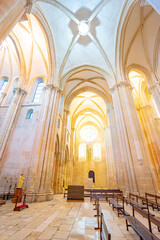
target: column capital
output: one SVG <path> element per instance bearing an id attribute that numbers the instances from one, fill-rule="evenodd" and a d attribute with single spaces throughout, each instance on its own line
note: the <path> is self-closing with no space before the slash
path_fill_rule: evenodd
<path id="1" fill-rule="evenodd" d="M 55 86 L 55 88 L 59 94 L 62 94 L 62 89 L 57 86 Z"/>
<path id="2" fill-rule="evenodd" d="M 23 21 L 28 20 L 27 15 L 25 14 L 30 14 L 31 12 L 33 3 L 32 0 L 27 0 L 25 7 L 24 5 L 25 12 L 24 13 L 19 20 L 19 22 Z"/>
<path id="3" fill-rule="evenodd" d="M 149 105 L 144 105 L 140 107 L 135 108 L 137 109 L 137 111 L 144 109 L 150 109 L 152 107 Z"/>
<path id="4" fill-rule="evenodd" d="M 25 90 L 21 88 L 17 88 L 19 87 L 15 88 L 14 88 L 13 92 L 14 94 L 17 93 L 21 95 L 23 95 L 27 93 L 26 90 Z"/>
<path id="5" fill-rule="evenodd" d="M 159 85 L 160 87 L 160 81 L 157 81 L 155 82 L 151 85 L 149 85 L 148 89 L 149 93 L 151 90 Z"/>
<path id="6" fill-rule="evenodd" d="M 44 86 L 43 91 L 49 90 L 49 89 L 53 90 L 57 90 L 58 94 L 60 91 L 60 95 L 62 92 L 62 88 L 61 90 L 58 86 L 54 86 L 53 84 L 46 84 L 48 85 Z"/>
<path id="7" fill-rule="evenodd" d="M 114 87 L 110 88 L 111 93 L 115 91 L 113 90 L 115 90 L 121 87 L 127 87 L 132 90 L 133 88 L 130 82 L 126 81 L 122 81 L 118 83 L 112 86 Z"/>
<path id="8" fill-rule="evenodd" d="M 6 92 L 2 92 L 1 95 L 3 97 L 4 97 L 8 94 Z"/>
<path id="9" fill-rule="evenodd" d="M 71 113 L 70 112 L 68 109 L 64 109 L 64 111 L 67 115 Z"/>
<path id="10" fill-rule="evenodd" d="M 31 12 L 32 6 L 33 4 L 32 0 L 27 0 L 27 2 L 25 6 L 25 13 L 30 14 Z"/>
<path id="11" fill-rule="evenodd" d="M 49 90 L 52 89 L 50 90 L 54 89 L 54 85 L 52 84 L 48 84 L 44 86 L 43 89 L 44 93 L 46 90 Z"/>

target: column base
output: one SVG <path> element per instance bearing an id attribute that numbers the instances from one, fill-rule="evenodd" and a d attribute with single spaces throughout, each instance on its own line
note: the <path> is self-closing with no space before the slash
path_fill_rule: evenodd
<path id="1" fill-rule="evenodd" d="M 28 193 L 27 195 L 26 193 L 26 203 L 39 202 L 49 201 L 53 200 L 53 195 L 55 194 L 51 193 L 31 193 L 33 194 Z"/>

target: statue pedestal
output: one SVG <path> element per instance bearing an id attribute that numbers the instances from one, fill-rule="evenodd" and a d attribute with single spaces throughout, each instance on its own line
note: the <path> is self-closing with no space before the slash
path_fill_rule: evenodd
<path id="1" fill-rule="evenodd" d="M 86 189 L 93 189 L 93 178 L 88 178 L 86 182 Z"/>
<path id="2" fill-rule="evenodd" d="M 16 198 L 17 199 L 17 203 L 20 203 L 21 201 L 22 193 L 23 189 L 21 188 L 16 188 L 14 195 L 14 197 L 12 201 L 14 204 L 16 202 Z M 19 196 L 18 199 L 17 198 L 17 196 Z"/>

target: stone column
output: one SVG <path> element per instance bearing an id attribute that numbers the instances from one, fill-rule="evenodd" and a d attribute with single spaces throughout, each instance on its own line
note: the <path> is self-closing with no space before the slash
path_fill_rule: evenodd
<path id="1" fill-rule="evenodd" d="M 111 147 L 114 164 L 115 174 L 116 172 L 117 187 L 125 191 L 125 180 L 123 172 L 124 166 L 122 165 L 122 161 L 120 148 L 119 141 L 117 133 L 117 129 L 115 119 L 114 109 L 110 104 L 108 107 L 109 126 L 110 130 L 111 142 Z"/>
<path id="2" fill-rule="evenodd" d="M 75 128 L 73 127 L 71 127 L 70 143 L 70 155 L 69 153 L 70 158 L 69 161 L 70 165 L 69 163 L 70 178 L 69 184 L 72 184 L 73 175 L 73 171 L 74 159 L 74 153 L 75 155 L 74 150 L 74 142 Z"/>
<path id="3" fill-rule="evenodd" d="M 21 105 L 22 99 L 24 95 L 25 93 L 26 95 L 26 91 L 21 88 L 15 88 L 14 90 L 14 94 L 10 105 L 8 109 L 4 119 L 1 127 L 0 140 L 0 159 L 2 159 L 3 153 L 8 140 L 10 134 L 13 127 L 14 121 L 17 115 L 19 108 Z"/>
<path id="4" fill-rule="evenodd" d="M 60 149 L 61 155 L 60 170 L 58 174 L 59 186 L 57 186 L 58 188 L 58 192 L 61 193 L 63 192 L 63 185 L 62 187 L 63 181 L 63 171 L 65 159 L 65 152 L 66 142 L 67 128 L 67 124 L 69 112 L 67 109 L 64 109 L 63 114 L 62 124 L 61 139 L 61 151 Z"/>
<path id="5" fill-rule="evenodd" d="M 27 13 L 29 14 L 31 10 L 32 6 L 32 1 L 30 0 L 2 0 L 0 4 L 1 5 L 0 12 L 0 42 L 1 42 L 5 39 L 12 29 L 20 19 L 21 18 L 25 19 L 25 20 L 27 19 L 26 14 Z"/>
<path id="6" fill-rule="evenodd" d="M 55 107 L 52 111 L 51 120 L 52 121 L 51 124 L 47 142 L 45 157 L 47 159 L 45 160 L 47 164 L 46 165 L 46 170 L 43 171 L 43 187 L 47 193 L 47 200 L 50 200 L 50 196 L 53 191 L 53 188 L 51 183 L 52 181 L 53 169 L 55 158 L 54 160 L 55 152 L 56 137 L 58 125 L 59 111 L 60 107 L 61 91 L 60 89 L 57 89 L 57 93 L 56 98 Z M 60 155 L 59 152 L 58 155 Z"/>
<path id="7" fill-rule="evenodd" d="M 157 187 L 160 192 L 160 163 L 159 159 L 160 153 L 160 136 L 159 131 L 155 123 L 155 119 L 153 117 L 153 112 L 151 106 L 147 105 L 144 106 L 137 109 L 141 121 L 144 134 L 147 143 L 147 147 L 150 155 L 150 160 L 151 160 L 150 164 L 151 164 L 155 175 Z"/>
<path id="8" fill-rule="evenodd" d="M 106 153 L 107 172 L 107 181 L 108 185 L 107 187 L 111 189 L 116 188 L 117 188 L 116 180 L 116 176 L 113 160 L 111 148 L 111 144 L 110 131 L 109 127 L 105 127 L 104 130 L 105 145 Z"/>
<path id="9" fill-rule="evenodd" d="M 2 92 L 4 93 L 1 93 L 0 98 L 0 105 L 1 105 L 6 95 L 7 95 L 6 92 Z"/>
<path id="10" fill-rule="evenodd" d="M 122 163 L 124 168 L 124 172 L 126 181 L 126 190 L 133 192 L 139 192 L 143 193 L 146 191 L 155 191 L 156 189 L 155 181 L 153 173 L 150 165 L 149 156 L 146 145 L 142 130 L 136 109 L 132 95 L 130 82 L 125 81 L 117 84 L 111 89 L 113 100 L 113 106 L 114 104 L 116 122 L 121 154 L 123 162 Z"/>
<path id="11" fill-rule="evenodd" d="M 154 100 L 156 105 L 160 115 L 160 81 L 158 81 L 153 84 L 149 86 L 148 90 L 151 94 Z"/>
<path id="12" fill-rule="evenodd" d="M 47 85 L 44 89 L 44 94 L 39 119 L 39 123 L 38 125 L 31 157 L 30 165 L 26 182 L 27 190 L 27 195 L 28 201 L 44 201 L 53 198 L 53 192 L 48 193 L 51 189 L 51 177 L 53 173 L 49 172 L 53 170 L 54 148 L 55 146 L 55 138 L 57 127 L 58 116 L 56 116 L 57 110 L 57 106 L 59 107 L 60 92 L 58 88 L 57 88 L 52 85 Z"/>

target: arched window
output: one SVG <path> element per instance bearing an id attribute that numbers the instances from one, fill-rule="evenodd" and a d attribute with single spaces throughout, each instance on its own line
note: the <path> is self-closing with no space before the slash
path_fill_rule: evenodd
<path id="1" fill-rule="evenodd" d="M 67 123 L 67 128 L 69 132 L 70 129 L 70 115 L 69 113 Z"/>
<path id="2" fill-rule="evenodd" d="M 42 93 L 43 85 L 43 81 L 39 81 L 37 85 L 33 99 L 34 104 L 35 103 L 37 103 L 41 100 L 40 99 Z"/>
<path id="3" fill-rule="evenodd" d="M 86 144 L 80 144 L 79 147 L 79 161 L 85 161 L 86 159 Z"/>
<path id="4" fill-rule="evenodd" d="M 88 177 L 93 179 L 93 183 L 95 183 L 95 172 L 91 170 L 90 172 L 89 170 Z"/>
<path id="5" fill-rule="evenodd" d="M 80 136 L 82 139 L 83 140 L 88 142 L 92 142 L 93 141 L 97 138 L 98 134 L 97 129 L 95 127 L 88 125 L 86 126 L 84 126 L 80 131 Z"/>
<path id="6" fill-rule="evenodd" d="M 8 81 L 6 78 L 3 78 L 3 80 L 1 80 L 0 87 L 0 94 L 3 93 L 7 85 Z"/>
<path id="7" fill-rule="evenodd" d="M 16 78 L 13 83 L 12 86 L 11 90 L 10 91 L 8 100 L 9 102 L 9 104 L 12 100 L 14 92 L 14 90 L 17 86 L 19 78 Z"/>
<path id="8" fill-rule="evenodd" d="M 96 161 L 100 161 L 101 159 L 101 147 L 99 143 L 97 143 L 93 145 L 93 159 Z"/>
<path id="9" fill-rule="evenodd" d="M 33 110 L 34 109 L 29 109 L 27 112 L 26 119 L 31 119 L 32 118 Z"/>
<path id="10" fill-rule="evenodd" d="M 62 115 L 63 106 L 64 96 L 61 97 L 60 108 L 60 114 Z"/>

